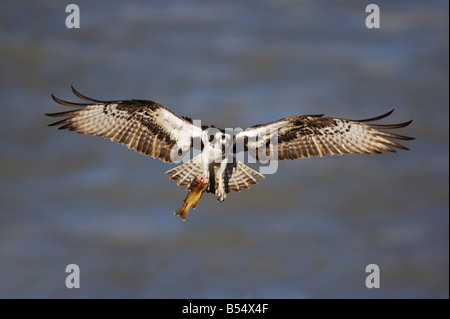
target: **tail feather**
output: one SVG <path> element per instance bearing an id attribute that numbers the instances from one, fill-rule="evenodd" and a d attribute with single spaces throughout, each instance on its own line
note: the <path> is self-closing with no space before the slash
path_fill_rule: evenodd
<path id="1" fill-rule="evenodd" d="M 247 189 L 251 187 L 251 185 L 258 184 L 258 178 L 265 178 L 263 175 L 236 159 L 234 163 L 229 163 L 225 171 L 224 177 L 225 189 L 227 193 L 232 190 L 238 192 L 242 189 Z"/>
<path id="2" fill-rule="evenodd" d="M 239 192 L 243 189 L 247 189 L 251 187 L 251 185 L 258 184 L 258 178 L 265 178 L 264 176 L 238 160 L 235 157 L 233 163 L 228 163 L 224 173 L 223 181 L 224 185 L 225 192 L 228 193 L 231 191 Z M 216 174 L 214 174 L 214 179 L 212 182 L 210 179 L 210 186 L 207 190 L 207 192 L 215 193 L 216 185 L 219 185 L 220 181 L 219 180 L 220 177 Z M 216 167 L 214 173 L 220 168 Z"/>
<path id="3" fill-rule="evenodd" d="M 202 174 L 202 167 L 200 159 L 201 159 L 200 154 L 191 160 L 166 172 L 166 174 L 170 174 L 169 178 L 177 180 L 177 185 L 182 186 L 188 189 L 191 183 L 195 177 Z"/>
<path id="4" fill-rule="evenodd" d="M 243 189 L 247 189 L 251 187 L 251 185 L 258 184 L 258 180 L 266 177 L 238 160 L 234 158 L 233 162 L 227 164 L 223 178 L 224 188 L 227 193 L 231 191 L 239 192 Z M 203 174 L 203 170 L 200 155 L 189 161 L 166 172 L 166 174 L 170 174 L 169 178 L 177 180 L 177 184 L 188 189 L 193 180 L 198 176 Z M 220 179 L 217 173 L 219 166 L 210 167 L 210 180 L 208 185 L 206 191 L 211 193 L 215 193 L 216 185 L 219 185 Z"/>

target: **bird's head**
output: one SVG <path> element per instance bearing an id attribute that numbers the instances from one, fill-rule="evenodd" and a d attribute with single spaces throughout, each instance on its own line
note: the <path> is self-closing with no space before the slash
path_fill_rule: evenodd
<path id="1" fill-rule="evenodd" d="M 213 126 L 211 126 L 205 131 L 206 135 L 207 141 L 210 145 L 216 148 L 225 148 L 226 144 L 227 146 L 231 139 L 231 138 L 230 134 L 226 134 L 225 131 L 220 129 Z"/>

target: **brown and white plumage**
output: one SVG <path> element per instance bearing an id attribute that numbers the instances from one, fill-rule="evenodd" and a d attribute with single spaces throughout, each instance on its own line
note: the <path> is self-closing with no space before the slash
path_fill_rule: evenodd
<path id="1" fill-rule="evenodd" d="M 315 156 L 346 154 L 362 154 L 381 153 L 382 151 L 395 152 L 395 148 L 407 150 L 409 149 L 393 140 L 409 140 L 413 138 L 384 131 L 408 126 L 412 121 L 396 124 L 377 125 L 372 123 L 390 115 L 393 111 L 377 117 L 363 120 L 351 120 L 313 115 L 301 115 L 290 117 L 260 125 L 253 126 L 232 136 L 224 131 L 211 126 L 197 126 L 188 118 L 179 116 L 157 102 L 144 100 L 101 101 L 89 98 L 81 94 L 72 87 L 74 94 L 88 103 L 73 103 L 62 100 L 52 95 L 53 99 L 59 104 L 78 108 L 70 111 L 46 114 L 50 117 L 66 117 L 50 125 L 80 133 L 104 137 L 125 145 L 136 151 L 170 163 L 174 162 L 174 158 L 180 159 L 183 154 L 200 141 L 201 154 L 187 162 L 166 172 L 173 179 L 177 180 L 178 185 L 189 188 L 195 178 L 202 175 L 207 185 L 206 191 L 214 193 L 219 201 L 224 200 L 228 192 L 249 188 L 264 176 L 236 159 L 232 154 L 241 151 L 247 151 L 260 160 L 263 155 L 270 160 L 300 159 Z"/>
<path id="2" fill-rule="evenodd" d="M 397 124 L 380 125 L 368 123 L 388 117 L 393 111 L 387 113 L 377 117 L 363 120 L 351 120 L 327 117 L 320 115 L 301 115 L 286 118 L 265 124 L 253 126 L 235 135 L 235 141 L 258 137 L 255 142 L 243 142 L 246 150 L 259 147 L 265 147 L 267 156 L 273 152 L 273 146 L 270 142 L 270 138 L 276 135 L 277 149 L 277 160 L 291 160 L 316 156 L 348 154 L 364 154 L 379 153 L 383 151 L 396 152 L 394 147 L 401 149 L 408 150 L 405 146 L 387 138 L 410 140 L 414 138 L 383 131 L 380 129 L 395 129 L 407 126 L 413 121 Z M 258 153 L 254 154 L 258 159 Z"/>
<path id="3" fill-rule="evenodd" d="M 173 113 L 158 102 L 142 100 L 102 101 L 91 99 L 81 94 L 72 87 L 74 94 L 78 97 L 90 103 L 75 103 L 64 101 L 52 95 L 53 99 L 60 104 L 79 108 L 72 111 L 46 114 L 53 117 L 69 117 L 49 125 L 54 126 L 60 125 L 59 129 L 66 129 L 86 134 L 108 138 L 143 154 L 158 158 L 168 163 L 172 162 L 170 152 L 180 150 L 184 151 L 190 149 L 192 138 L 201 136 L 201 129 L 195 126 L 186 118 L 181 117 Z"/>
<path id="4" fill-rule="evenodd" d="M 226 193 L 227 193 L 231 190 L 238 192 L 243 189 L 247 189 L 251 187 L 251 185 L 258 184 L 257 178 L 265 178 L 263 175 L 244 164 L 235 158 L 234 157 L 232 162 L 228 163 L 225 170 L 223 179 Z M 202 174 L 202 166 L 200 156 L 199 154 L 196 158 L 172 169 L 166 172 L 171 179 L 177 180 L 177 184 L 188 189 L 191 183 L 193 176 L 198 176 Z M 218 167 L 212 165 L 210 175 L 215 177 L 210 183 L 207 188 L 207 192 L 215 193 L 215 185 L 220 183 L 218 173 L 217 175 Z"/>

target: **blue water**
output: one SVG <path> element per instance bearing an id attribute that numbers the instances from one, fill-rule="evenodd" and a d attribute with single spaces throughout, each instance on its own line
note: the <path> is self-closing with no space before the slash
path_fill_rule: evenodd
<path id="1" fill-rule="evenodd" d="M 305 1 L 141 1 L 77 2 L 81 11 L 81 29 L 66 29 L 65 5 L 48 0 L 32 3 L 0 2 L 0 101 L 0 297 L 5 298 L 217 298 L 449 298 L 449 84 L 448 1 L 377 1 L 381 11 L 381 29 L 365 28 L 365 4 L 352 1 L 329 2 Z M 163 173 L 174 167 L 97 137 L 86 136 L 46 127 L 53 120 L 43 114 L 65 109 L 51 100 L 50 94 L 73 101 L 70 84 L 89 97 L 108 100 L 136 98 L 157 100 L 177 113 L 221 127 L 246 127 L 297 114 L 318 114 L 355 119 L 374 117 L 396 108 L 388 123 L 415 121 L 399 133 L 417 138 L 404 143 L 412 150 L 393 154 L 331 157 L 280 162 L 278 172 L 245 192 L 231 194 L 220 205 L 207 193 L 185 223 L 172 214 L 187 194 Z M 74 263 L 81 268 L 81 289 L 66 289 L 66 265 Z M 380 267 L 381 288 L 366 289 L 366 265 L 375 263 Z"/>

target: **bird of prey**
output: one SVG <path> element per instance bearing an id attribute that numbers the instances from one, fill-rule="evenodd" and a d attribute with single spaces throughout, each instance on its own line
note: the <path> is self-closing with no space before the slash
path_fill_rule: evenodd
<path id="1" fill-rule="evenodd" d="M 344 154 L 362 154 L 381 153 L 382 151 L 395 152 L 395 148 L 407 150 L 409 149 L 391 139 L 412 140 L 413 138 L 384 131 L 408 126 L 412 121 L 396 124 L 371 124 L 390 115 L 392 111 L 377 117 L 361 120 L 352 120 L 328 117 L 321 115 L 298 115 L 259 125 L 252 126 L 238 132 L 231 132 L 211 126 L 198 126 L 190 118 L 177 115 L 158 102 L 147 100 L 132 100 L 102 101 L 89 98 L 81 94 L 72 87 L 72 92 L 86 103 L 75 103 L 64 101 L 52 95 L 54 101 L 65 106 L 76 107 L 75 110 L 46 114 L 52 117 L 66 117 L 50 125 L 80 133 L 103 137 L 127 146 L 137 152 L 157 158 L 168 163 L 176 162 L 193 147 L 199 149 L 200 154 L 188 161 L 166 172 L 173 179 L 177 180 L 177 184 L 189 189 L 194 180 L 201 177 L 206 185 L 205 192 L 214 193 L 218 201 L 223 201 L 231 190 L 238 192 L 258 183 L 258 179 L 265 178 L 262 174 L 246 165 L 235 157 L 238 151 L 246 151 L 259 161 L 263 156 L 268 160 L 291 160 L 318 156 Z"/>

